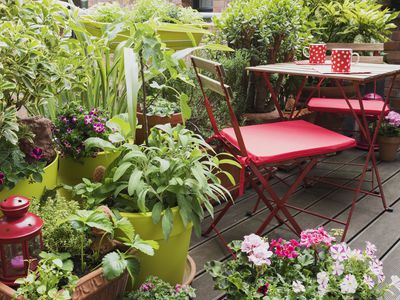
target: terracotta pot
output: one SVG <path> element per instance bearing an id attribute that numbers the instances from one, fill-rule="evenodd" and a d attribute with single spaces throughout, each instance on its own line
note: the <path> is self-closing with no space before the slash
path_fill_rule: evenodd
<path id="1" fill-rule="evenodd" d="M 155 126 L 169 123 L 173 126 L 178 124 L 182 124 L 183 122 L 181 113 L 177 113 L 167 117 L 153 116 L 147 116 L 148 128 L 149 130 Z M 141 144 L 145 141 L 146 135 L 146 134 L 144 126 L 144 117 L 143 113 L 139 112 L 137 112 L 138 123 L 143 127 L 141 128 L 136 130 L 136 139 L 135 143 L 137 144 Z"/>
<path id="2" fill-rule="evenodd" d="M 392 161 L 396 160 L 397 156 L 397 151 L 399 147 L 400 143 L 400 137 L 396 137 L 378 136 L 378 141 L 380 148 L 379 147 L 380 160 L 385 161 Z"/>
<path id="3" fill-rule="evenodd" d="M 125 290 L 128 278 L 128 273 L 123 274 L 122 276 L 113 280 L 109 281 L 103 277 L 103 272 L 101 268 L 100 268 L 86 275 L 79 279 L 78 284 L 73 294 L 72 300 L 112 300 L 123 294 Z M 0 300 L 12 300 L 15 292 L 16 291 L 11 288 L 7 286 L 0 282 Z M 19 296 L 18 300 L 30 300 Z"/>

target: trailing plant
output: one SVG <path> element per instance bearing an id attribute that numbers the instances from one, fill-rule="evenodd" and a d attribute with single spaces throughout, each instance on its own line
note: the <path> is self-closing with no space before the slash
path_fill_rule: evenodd
<path id="1" fill-rule="evenodd" d="M 229 245 L 237 258 L 224 262 L 215 261 L 206 263 L 206 269 L 214 279 L 216 289 L 226 292 L 229 299 L 313 299 L 317 300 L 374 299 L 380 299 L 393 287 L 400 289 L 400 278 L 392 275 L 392 284 L 384 284 L 385 279 L 382 263 L 376 255 L 376 246 L 367 241 L 365 250 L 352 249 L 345 243 L 335 243 L 335 238 L 329 235 L 323 228 L 315 229 L 302 231 L 300 240 L 292 240 L 288 241 L 281 239 L 268 241 L 267 239 L 254 234 L 245 236 L 243 241 L 234 241 Z"/>
<path id="2" fill-rule="evenodd" d="M 400 114 L 394 111 L 391 111 L 385 118 L 381 124 L 381 126 L 379 129 L 379 135 L 384 136 L 391 137 L 395 137 L 400 136 Z"/>
<path id="3" fill-rule="evenodd" d="M 190 286 L 183 285 L 177 284 L 174 287 L 170 284 L 158 278 L 159 277 L 150 276 L 146 280 L 139 288 L 138 290 L 128 293 L 122 300 L 188 300 L 193 299 L 196 297 L 194 289 Z"/>
<path id="4" fill-rule="evenodd" d="M 171 102 L 162 98 L 158 98 L 151 102 L 147 109 L 147 115 L 150 116 L 168 117 L 180 111 L 180 108 L 178 104 L 174 102 Z"/>
<path id="5" fill-rule="evenodd" d="M 28 162 L 25 153 L 19 148 L 19 142 L 21 137 L 27 138 L 31 137 L 26 128 L 18 124 L 17 113 L 16 107 L 13 105 L 7 106 L 4 101 L 0 101 L 0 185 L 0 191 L 5 188 L 12 189 L 19 181 L 27 178 L 33 181 L 41 182 L 43 169 L 46 165 L 46 161 L 42 161 L 41 148 L 35 148 L 29 154 L 32 161 Z M 25 129 L 20 131 L 21 128 Z"/>
<path id="6" fill-rule="evenodd" d="M 30 270 L 25 278 L 20 278 L 15 281 L 19 286 L 15 294 L 16 298 L 22 296 L 27 299 L 34 300 L 48 299 L 63 300 L 72 299 L 72 295 L 79 278 L 72 274 L 73 267 L 73 263 L 69 254 L 67 253 L 52 253 L 42 252 L 39 254 L 40 260 L 37 267 L 34 271 Z"/>
<path id="7" fill-rule="evenodd" d="M 98 203 L 106 201 L 113 207 L 130 212 L 152 212 L 152 218 L 155 225 L 161 221 L 165 239 L 169 238 L 173 225 L 173 217 L 172 208 L 178 207 L 180 216 L 185 227 L 193 223 L 196 234 L 200 234 L 200 223 L 204 216 L 204 208 L 213 216 L 213 207 L 210 201 L 213 200 L 217 202 L 229 199 L 229 194 L 225 188 L 220 185 L 220 180 L 216 177 L 217 173 L 222 172 L 219 168 L 219 164 L 226 163 L 237 165 L 233 160 L 219 160 L 210 146 L 199 136 L 179 125 L 173 128 L 169 124 L 156 126 L 152 129 L 149 137 L 148 146 L 144 145 L 139 146 L 130 144 L 123 145 L 121 154 L 108 169 L 102 183 L 94 187 L 90 181 L 86 180 L 82 183 L 75 186 L 74 191 L 78 194 L 82 194 Z M 230 173 L 225 174 L 234 182 Z M 90 192 L 87 186 L 92 186 Z"/>
<path id="8" fill-rule="evenodd" d="M 44 248 L 49 252 L 56 253 L 66 252 L 74 256 L 80 255 L 80 244 L 81 240 L 87 238 L 83 236 L 83 234 L 78 232 L 72 228 L 71 224 L 67 223 L 60 223 L 60 220 L 66 219 L 80 209 L 79 203 L 71 199 L 67 199 L 61 196 L 56 193 L 54 197 L 49 197 L 39 201 L 32 201 L 30 207 L 31 212 L 39 216 L 44 222 L 42 230 Z M 85 247 L 89 247 L 90 241 L 86 239 Z"/>
<path id="9" fill-rule="evenodd" d="M 392 31 L 397 26 L 392 22 L 399 16 L 399 12 L 392 12 L 387 8 L 384 10 L 382 4 L 375 0 L 333 0 L 319 2 L 310 18 L 315 20 L 319 29 L 315 34 L 315 39 L 320 42 L 369 43 L 373 43 L 384 42 L 388 40 Z"/>

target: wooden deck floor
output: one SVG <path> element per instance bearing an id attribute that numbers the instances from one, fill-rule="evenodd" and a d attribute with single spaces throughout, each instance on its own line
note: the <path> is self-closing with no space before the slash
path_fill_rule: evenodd
<path id="1" fill-rule="evenodd" d="M 383 259 L 387 278 L 395 274 L 400 274 L 400 160 L 389 163 L 379 163 L 380 174 L 384 183 L 385 194 L 388 204 L 395 210 L 391 213 L 384 212 L 380 198 L 362 195 L 359 199 L 346 240 L 353 247 L 364 247 L 367 240 L 375 243 L 378 247 L 378 255 Z M 299 187 L 295 194 L 289 202 L 297 206 L 311 208 L 315 211 L 340 219 L 346 219 L 353 193 L 354 192 L 319 183 L 310 188 Z M 214 290 L 212 278 L 204 271 L 204 265 L 207 261 L 214 260 L 222 261 L 230 259 L 228 251 L 223 247 L 219 239 L 212 233 L 206 237 L 192 237 L 190 253 L 197 265 L 197 273 L 193 285 L 197 291 L 198 299 L 202 300 L 223 299 L 223 294 L 219 291 Z M 218 227 L 227 241 L 240 239 L 245 235 L 256 231 L 268 212 L 263 204 L 251 218 L 245 213 L 251 210 L 256 201 L 256 194 L 250 190 L 238 200 L 221 221 Z M 360 174 L 360 168 L 343 164 L 320 164 L 313 170 L 313 174 L 334 176 L 343 178 L 348 182 Z M 328 229 L 335 228 L 342 228 L 339 224 L 328 222 L 304 213 L 296 213 L 296 219 L 302 228 L 313 228 L 323 225 Z M 350 150 L 329 158 L 329 161 L 355 162 L 362 163 L 365 158 L 365 152 L 357 150 Z M 294 238 L 293 234 L 283 225 L 272 224 L 267 227 L 264 234 L 270 238 L 282 237 L 287 238 Z M 276 180 L 274 189 L 283 195 L 288 186 Z M 289 172 L 279 172 L 279 176 L 289 182 L 296 177 Z M 207 217 L 203 224 L 204 229 L 211 223 L 211 218 Z M 391 300 L 400 299 L 399 294 L 386 298 Z M 215 209 L 221 209 L 221 205 Z"/>

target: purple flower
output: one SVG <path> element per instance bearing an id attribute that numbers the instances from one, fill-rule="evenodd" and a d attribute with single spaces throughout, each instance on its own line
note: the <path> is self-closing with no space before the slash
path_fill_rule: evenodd
<path id="1" fill-rule="evenodd" d="M 153 284 L 150 282 L 145 282 L 147 283 L 143 283 L 140 287 L 139 289 L 142 291 L 147 292 L 145 291 L 149 291 L 155 287 L 154 284 Z"/>
<path id="2" fill-rule="evenodd" d="M 43 154 L 43 152 L 41 148 L 35 147 L 37 148 L 33 148 L 30 153 L 30 156 L 36 160 L 40 160 L 42 158 Z"/>
<path id="3" fill-rule="evenodd" d="M 93 125 L 93 129 L 94 129 L 96 133 L 103 133 L 105 130 L 105 126 L 101 123 L 94 123 Z"/>
<path id="4" fill-rule="evenodd" d="M 3 185 L 5 182 L 5 177 L 6 177 L 4 173 L 2 172 L 0 172 L 0 185 Z"/>
<path id="5" fill-rule="evenodd" d="M 269 283 L 265 283 L 264 285 L 259 287 L 257 291 L 259 293 L 263 295 L 264 296 L 266 296 L 269 288 Z"/>
<path id="6" fill-rule="evenodd" d="M 65 116 L 60 116 L 60 119 L 63 123 L 68 124 L 69 121 L 68 120 Z"/>
<path id="7" fill-rule="evenodd" d="M 79 107 L 79 112 L 83 112 L 84 110 L 82 106 Z"/>
<path id="8" fill-rule="evenodd" d="M 87 114 L 84 118 L 84 123 L 87 125 L 92 123 L 93 121 L 92 117 L 88 115 Z"/>
<path id="9" fill-rule="evenodd" d="M 71 145 L 66 139 L 63 143 L 66 148 L 71 148 Z"/>
<path id="10" fill-rule="evenodd" d="M 391 126 L 396 127 L 400 127 L 400 114 L 394 111 L 390 111 L 388 115 L 387 114 L 386 119 Z"/>
<path id="11" fill-rule="evenodd" d="M 80 146 L 78 146 L 75 151 L 76 151 L 76 154 L 80 154 L 80 153 L 82 150 Z"/>
<path id="12" fill-rule="evenodd" d="M 176 284 L 175 286 L 175 290 L 176 292 L 180 292 L 181 291 L 183 286 L 180 284 Z"/>
<path id="13" fill-rule="evenodd" d="M 69 135 L 72 131 L 72 129 L 71 128 L 67 128 L 66 131 Z"/>
<path id="14" fill-rule="evenodd" d="M 71 119 L 72 123 L 76 123 L 77 121 L 77 117 L 75 116 L 74 115 Z"/>
<path id="15" fill-rule="evenodd" d="M 89 114 L 91 115 L 93 115 L 97 116 L 98 112 L 99 112 L 97 108 L 93 108 L 93 110 L 92 108 Z"/>

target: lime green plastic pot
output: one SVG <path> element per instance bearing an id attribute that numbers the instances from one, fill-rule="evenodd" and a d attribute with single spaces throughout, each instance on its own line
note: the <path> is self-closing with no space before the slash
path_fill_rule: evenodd
<path id="1" fill-rule="evenodd" d="M 56 187 L 57 183 L 57 172 L 59 159 L 58 154 L 53 162 L 44 168 L 44 171 L 42 175 L 43 179 L 42 182 L 38 182 L 32 183 L 27 179 L 18 182 L 16 186 L 12 190 L 7 189 L 3 189 L 0 193 L 0 201 L 2 201 L 8 197 L 13 195 L 17 195 L 26 197 L 29 199 L 35 198 L 40 199 L 43 195 L 46 189 L 52 189 Z"/>
<path id="2" fill-rule="evenodd" d="M 138 233 L 142 239 L 149 240 L 156 240 L 159 244 L 159 249 L 155 251 L 155 256 L 149 256 L 141 253 L 139 254 L 140 264 L 140 272 L 138 278 L 134 281 L 137 288 L 150 275 L 157 276 L 173 285 L 178 283 L 182 283 L 186 261 L 186 257 L 188 253 L 192 229 L 192 225 L 189 225 L 185 228 L 181 219 L 178 208 L 177 207 L 172 209 L 174 220 L 172 232 L 168 240 L 164 240 L 161 222 L 155 225 L 152 221 L 152 213 L 121 213 L 122 216 L 127 218 L 133 225 L 136 233 Z"/>
<path id="3" fill-rule="evenodd" d="M 67 157 L 60 157 L 58 175 L 58 180 L 60 184 L 75 185 L 81 182 L 83 178 L 92 179 L 94 171 L 98 166 L 102 166 L 107 167 L 119 156 L 120 152 L 107 153 L 109 152 L 101 152 L 95 157 L 83 158 L 79 160 Z"/>

